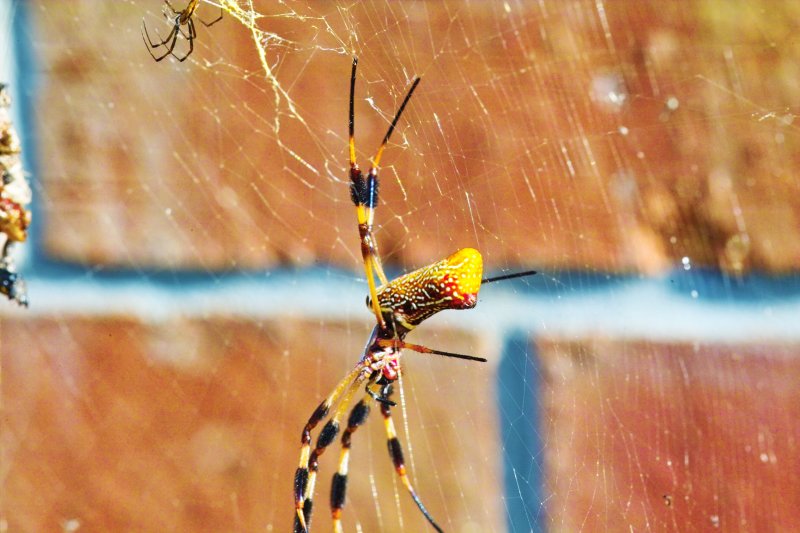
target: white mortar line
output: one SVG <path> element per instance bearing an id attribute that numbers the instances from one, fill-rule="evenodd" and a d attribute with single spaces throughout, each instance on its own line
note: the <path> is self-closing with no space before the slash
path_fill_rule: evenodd
<path id="1" fill-rule="evenodd" d="M 547 292 L 515 290 L 510 284 L 483 287 L 477 308 L 469 311 L 444 312 L 431 319 L 427 325 L 503 334 L 513 330 L 570 338 L 593 335 L 661 341 L 746 342 L 800 341 L 800 295 L 756 300 L 704 299 L 701 292 L 696 298 L 678 293 L 664 280 L 635 280 L 609 283 L 606 287 L 578 290 L 564 287 Z M 341 317 L 369 322 L 371 316 L 364 305 L 367 284 L 338 272 L 332 276 L 305 272 L 293 273 L 282 272 L 268 276 L 238 276 L 219 280 L 160 283 L 135 275 L 124 279 L 100 280 L 85 276 L 70 280 L 33 277 L 28 280 L 30 308 L 25 311 L 5 302 L 0 303 L 0 316 L 132 315 L 145 322 L 190 318 L 229 316 L 253 319 L 277 319 L 283 317 L 326 320 Z"/>

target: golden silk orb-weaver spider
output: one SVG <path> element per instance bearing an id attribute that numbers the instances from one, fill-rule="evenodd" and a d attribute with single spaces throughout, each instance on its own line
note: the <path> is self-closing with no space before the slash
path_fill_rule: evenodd
<path id="1" fill-rule="evenodd" d="M 359 388 L 363 385 L 366 392 L 350 411 L 341 439 L 341 449 L 337 471 L 333 476 L 330 498 L 331 511 L 335 532 L 342 532 L 341 516 L 345 504 L 350 450 L 352 434 L 367 420 L 372 400 L 379 404 L 385 427 L 390 457 L 402 484 L 426 519 L 437 532 L 442 531 L 418 496 L 407 475 L 402 448 L 397 436 L 391 414 L 393 383 L 401 374 L 400 357 L 402 349 L 474 361 L 487 362 L 485 358 L 436 350 L 404 341 L 406 335 L 430 316 L 445 309 L 469 309 L 475 307 L 480 285 L 504 279 L 533 275 L 534 270 L 482 279 L 482 256 L 477 250 L 470 248 L 461 249 L 444 259 L 389 281 L 384 273 L 373 233 L 374 212 L 378 201 L 378 166 L 384 150 L 410 98 L 421 79 L 416 77 L 397 112 L 365 176 L 357 164 L 354 137 L 354 96 L 357 62 L 355 57 L 352 66 L 349 105 L 349 173 L 351 198 L 355 206 L 365 272 L 369 287 L 367 306 L 375 315 L 376 323 L 362 355 L 355 366 L 317 407 L 302 430 L 300 460 L 294 476 L 294 533 L 308 533 L 310 525 L 319 458 L 340 432 L 345 413 Z M 313 449 L 311 433 L 318 424 L 327 418 Z"/>
<path id="2" fill-rule="evenodd" d="M 165 39 L 159 42 L 153 42 L 150 37 L 143 19 L 142 23 L 143 29 L 142 36 L 148 46 L 147 49 L 153 59 L 158 62 L 171 55 L 181 62 L 187 59 L 193 50 L 193 42 L 196 37 L 196 29 L 192 18 L 198 6 L 199 0 L 189 0 L 186 8 L 181 11 L 176 10 L 168 0 L 165 0 L 167 7 L 171 10 L 174 17 L 172 20 L 172 27 L 170 32 Z M 185 55 L 181 56 L 174 55 L 174 51 L 179 34 L 187 40 L 189 48 Z M 205 27 L 210 27 L 221 20 L 224 15 L 221 8 L 219 17 L 212 21 L 207 23 L 198 17 L 196 17 Z M 152 50 L 163 46 L 167 49 L 161 56 L 156 56 Z M 184 33 L 180 26 L 186 26 L 188 33 Z"/>

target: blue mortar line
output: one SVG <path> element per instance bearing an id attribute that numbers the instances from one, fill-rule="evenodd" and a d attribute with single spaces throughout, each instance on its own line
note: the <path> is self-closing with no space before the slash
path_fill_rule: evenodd
<path id="1" fill-rule="evenodd" d="M 515 331 L 510 334 L 505 342 L 497 377 L 498 405 L 502 439 L 502 448 L 504 463 L 504 500 L 508 531 L 514 533 L 545 531 L 546 517 L 543 496 L 543 487 L 545 471 L 543 443 L 539 431 L 540 427 L 538 397 L 540 389 L 540 374 L 537 355 L 529 332 Z"/>

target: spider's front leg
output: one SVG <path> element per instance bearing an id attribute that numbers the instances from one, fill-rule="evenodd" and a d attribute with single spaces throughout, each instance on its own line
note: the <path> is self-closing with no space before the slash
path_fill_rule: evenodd
<path id="1" fill-rule="evenodd" d="M 379 194 L 379 182 L 377 165 L 388 138 L 387 137 L 381 146 L 365 178 L 356 163 L 351 163 L 351 198 L 356 206 L 361 252 L 365 264 L 369 263 L 383 286 L 387 285 L 389 281 L 384 272 L 378 249 L 378 245 L 373 232 L 375 212 L 378 204 Z M 370 291 L 370 297 L 374 299 L 377 289 L 376 292 Z M 382 316 L 378 321 L 384 326 Z M 374 310 L 379 314 L 379 307 Z"/>
<path id="2" fill-rule="evenodd" d="M 356 213 L 359 231 L 362 258 L 369 288 L 369 293 L 372 303 L 372 308 L 378 322 L 383 328 L 385 324 L 376 298 L 377 292 L 374 275 L 375 272 L 384 285 L 387 281 L 380 262 L 374 237 L 372 231 L 372 226 L 374 219 L 374 209 L 377 205 L 378 195 L 378 186 L 377 173 L 372 169 L 366 178 L 357 163 L 354 135 L 354 94 L 357 65 L 358 61 L 355 57 L 352 62 L 349 108 L 349 156 L 350 170 L 349 174 L 351 199 L 356 208 Z"/>
<path id="3" fill-rule="evenodd" d="M 369 171 L 365 177 L 357 163 L 354 136 L 354 94 L 357 65 L 358 61 L 355 57 L 352 62 L 349 107 L 349 140 L 350 184 L 351 198 L 356 208 L 362 256 L 369 288 L 372 308 L 378 323 L 382 328 L 386 328 L 377 297 L 377 290 L 374 277 L 376 274 L 382 286 L 388 285 L 388 280 L 383 270 L 375 238 L 373 233 L 374 213 L 378 200 L 378 168 L 384 150 L 391 136 L 402 113 L 421 78 L 416 78 L 393 119 L 387 132 L 373 160 Z"/>
<path id="4" fill-rule="evenodd" d="M 361 252 L 368 284 L 373 311 L 381 327 L 386 327 L 376 298 L 377 292 L 374 275 L 377 275 L 382 284 L 386 284 L 387 280 L 381 265 L 373 232 L 374 209 L 378 200 L 378 183 L 377 174 L 371 171 L 365 178 L 356 162 L 352 159 L 350 173 L 350 186 L 351 198 L 356 208 Z M 353 147 L 350 154 L 354 153 Z M 353 141 L 351 136 L 351 146 Z"/>

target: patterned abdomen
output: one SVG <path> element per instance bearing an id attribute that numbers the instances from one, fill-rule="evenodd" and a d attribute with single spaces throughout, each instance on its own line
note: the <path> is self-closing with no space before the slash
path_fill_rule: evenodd
<path id="1" fill-rule="evenodd" d="M 476 305 L 482 277 L 482 257 L 476 249 L 464 248 L 442 260 L 402 276 L 379 288 L 378 299 L 381 310 L 388 321 L 394 320 L 395 324 L 409 330 L 414 328 L 427 318 L 442 310 L 449 309 L 469 309 Z"/>

